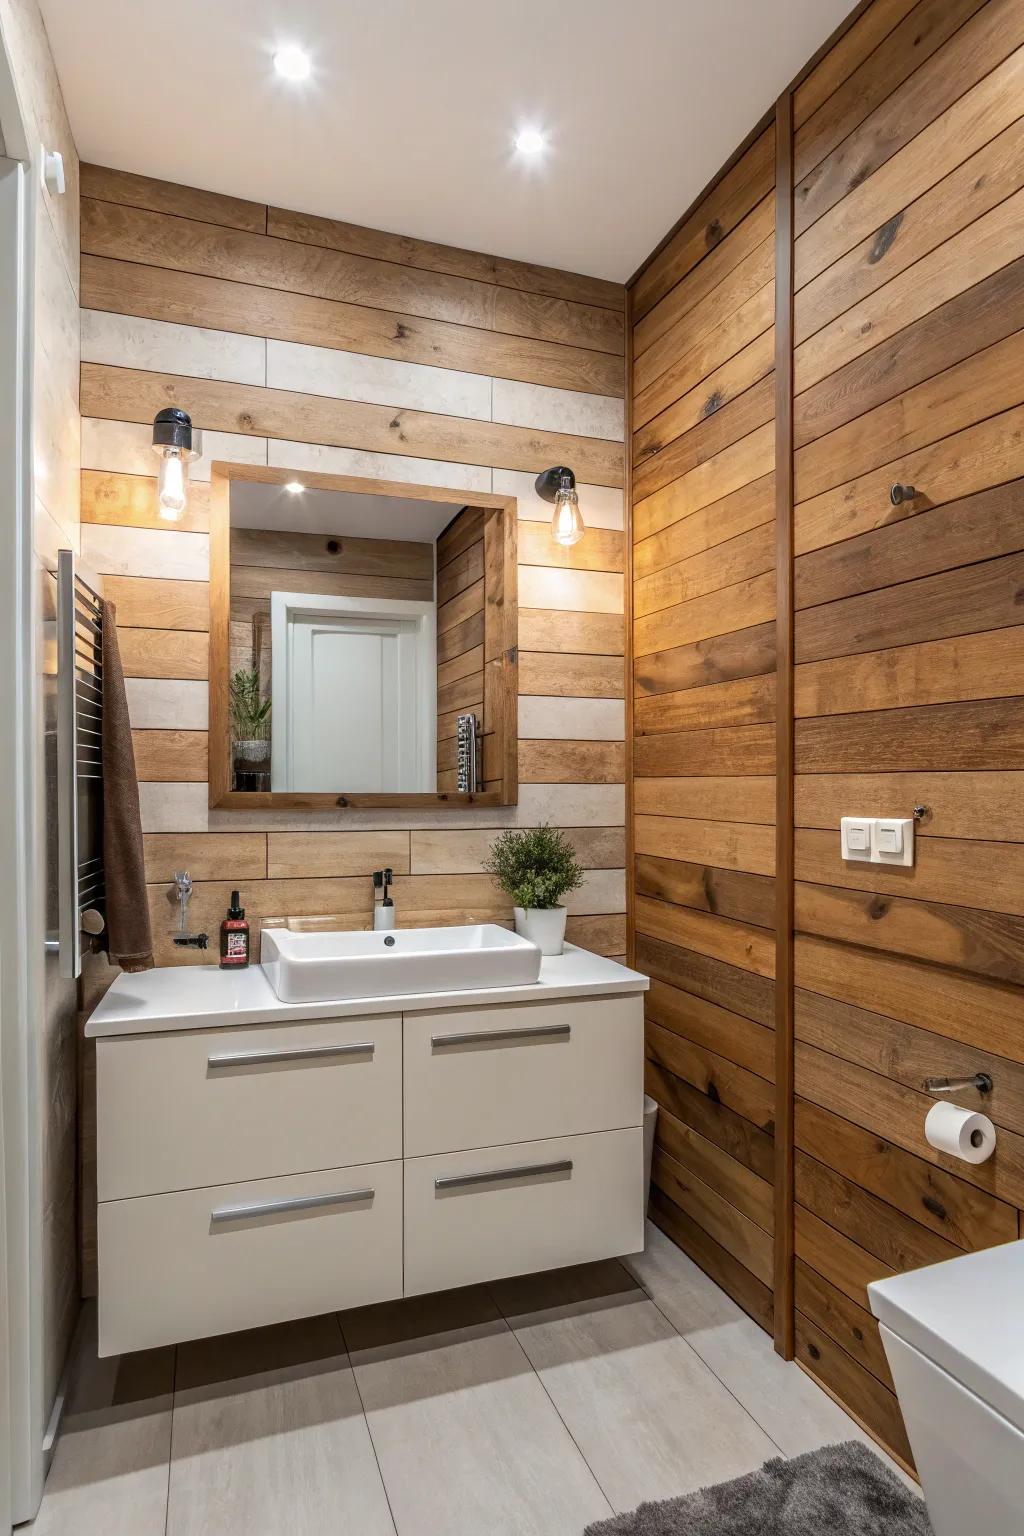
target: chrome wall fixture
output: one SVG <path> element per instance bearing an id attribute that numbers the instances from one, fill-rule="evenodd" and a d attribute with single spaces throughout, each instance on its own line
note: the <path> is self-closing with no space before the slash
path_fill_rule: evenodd
<path id="1" fill-rule="evenodd" d="M 468 713 L 457 716 L 457 788 L 459 792 L 477 793 L 479 779 L 478 762 L 478 723 L 475 713 Z"/>

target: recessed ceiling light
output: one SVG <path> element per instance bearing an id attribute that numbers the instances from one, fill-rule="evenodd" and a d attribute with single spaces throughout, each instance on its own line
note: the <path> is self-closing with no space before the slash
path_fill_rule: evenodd
<path id="1" fill-rule="evenodd" d="M 545 135 L 536 128 L 524 128 L 518 132 L 515 141 L 515 148 L 520 153 L 531 157 L 539 155 L 547 148 L 547 140 Z"/>
<path id="2" fill-rule="evenodd" d="M 274 54 L 273 64 L 278 74 L 289 81 L 298 82 L 307 79 L 311 72 L 311 64 L 309 56 L 299 46 L 289 45 L 281 48 Z"/>
<path id="3" fill-rule="evenodd" d="M 284 489 L 292 495 L 303 494 L 306 488 L 302 482 L 296 481 L 285 482 Z"/>

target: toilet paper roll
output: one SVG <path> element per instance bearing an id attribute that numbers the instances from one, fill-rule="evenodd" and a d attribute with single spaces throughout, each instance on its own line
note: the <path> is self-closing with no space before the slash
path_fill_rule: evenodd
<path id="1" fill-rule="evenodd" d="M 980 1164 L 992 1156 L 996 1143 L 996 1132 L 992 1121 L 984 1115 L 947 1102 L 935 1102 L 925 1118 L 925 1133 L 928 1143 L 934 1148 L 971 1164 Z"/>

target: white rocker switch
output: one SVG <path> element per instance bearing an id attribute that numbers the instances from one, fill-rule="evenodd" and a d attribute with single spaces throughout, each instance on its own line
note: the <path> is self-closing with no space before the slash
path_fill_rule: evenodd
<path id="1" fill-rule="evenodd" d="M 851 817 L 841 817 L 841 853 L 844 860 L 857 860 L 870 862 L 872 857 L 872 823 L 870 819 Z"/>
<path id="2" fill-rule="evenodd" d="M 893 864 L 903 866 L 912 866 L 914 861 L 914 823 L 912 819 L 878 818 L 875 823 L 874 862 Z"/>

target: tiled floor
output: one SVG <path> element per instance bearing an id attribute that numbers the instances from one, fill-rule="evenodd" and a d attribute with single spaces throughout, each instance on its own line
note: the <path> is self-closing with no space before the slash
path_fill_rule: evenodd
<path id="1" fill-rule="evenodd" d="M 42 1536 L 430 1536 L 579 1536 L 589 1521 L 754 1469 L 773 1454 L 792 1455 L 830 1441 L 864 1437 L 850 1419 L 797 1368 L 775 1356 L 769 1338 L 656 1229 L 649 1227 L 647 1251 L 635 1258 L 334 1315 L 114 1361 L 83 1358 L 34 1533 Z"/>

